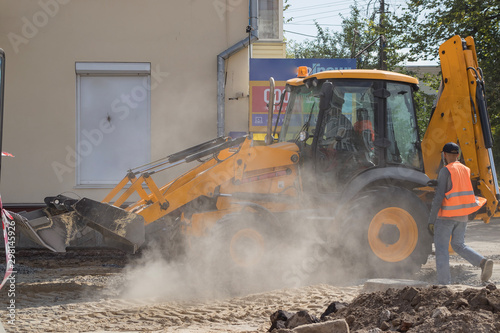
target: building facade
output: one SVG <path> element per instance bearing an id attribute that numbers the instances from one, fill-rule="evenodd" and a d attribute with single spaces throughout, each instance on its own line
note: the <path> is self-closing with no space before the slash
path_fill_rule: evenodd
<path id="1" fill-rule="evenodd" d="M 65 193 L 69 196 L 84 197 L 101 200 L 129 169 L 216 137 L 220 121 L 218 113 L 218 75 L 217 56 L 241 41 L 243 46 L 224 60 L 223 85 L 224 99 L 223 132 L 248 132 L 249 57 L 285 57 L 285 47 L 283 41 L 282 0 L 200 0 L 178 1 L 143 0 L 18 0 L 14 1 L 0 0 L 0 46 L 6 52 L 6 74 L 3 149 L 16 157 L 2 160 L 1 192 L 3 201 L 9 206 L 26 206 L 41 204 L 45 196 Z M 253 5 L 256 10 L 259 38 L 249 49 L 243 42 L 249 38 L 248 28 Z M 175 176 L 175 170 L 155 179 L 160 185 Z"/>

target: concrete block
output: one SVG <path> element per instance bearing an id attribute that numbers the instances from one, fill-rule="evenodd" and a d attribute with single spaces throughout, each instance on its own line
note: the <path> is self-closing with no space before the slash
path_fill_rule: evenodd
<path id="1" fill-rule="evenodd" d="M 297 327 L 291 331 L 294 333 L 349 333 L 349 327 L 347 323 L 344 319 L 339 319 L 337 320 L 329 321 L 318 323 L 305 325 Z"/>

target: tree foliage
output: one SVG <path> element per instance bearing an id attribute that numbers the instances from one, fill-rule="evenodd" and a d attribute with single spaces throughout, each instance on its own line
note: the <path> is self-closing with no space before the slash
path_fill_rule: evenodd
<path id="1" fill-rule="evenodd" d="M 371 27 L 373 25 L 371 21 L 362 17 L 359 9 L 355 7 L 351 7 L 351 15 L 348 17 L 342 17 L 342 28 L 340 32 L 323 29 L 316 21 L 317 37 L 313 40 L 306 40 L 302 43 L 290 42 L 287 49 L 288 53 L 288 57 L 299 58 L 352 58 L 359 50 L 360 45 L 366 45 L 379 36 Z M 358 67 L 369 68 L 373 68 L 378 58 L 376 48 L 372 47 L 368 52 L 363 53 L 358 60 Z"/>
<path id="2" fill-rule="evenodd" d="M 290 5 L 289 0 L 284 0 L 283 7 L 283 12 L 284 12 L 288 9 L 290 8 L 291 4 Z M 292 19 L 293 18 L 286 19 L 284 16 L 283 18 L 283 22 L 286 23 L 290 22 Z"/>
<path id="3" fill-rule="evenodd" d="M 496 144 L 494 150 L 496 160 L 500 161 L 500 41 L 500 2 L 496 0 L 407 0 L 407 9 L 399 16 L 394 16 L 395 26 L 398 32 L 396 44 L 409 49 L 409 57 L 415 59 L 437 59 L 439 45 L 454 35 L 459 35 L 463 37 L 471 36 L 475 39 L 477 56 L 479 65 L 483 70 L 486 84 L 487 102 Z"/>
<path id="4" fill-rule="evenodd" d="M 477 51 L 479 58 L 484 59 L 494 56 L 498 57 L 500 53 L 500 2 L 496 0 L 407 0 L 407 9 L 399 16 L 393 15 L 400 38 L 400 46 L 410 46 L 409 53 L 414 59 L 435 59 L 438 52 L 439 45 L 454 35 L 473 36 L 481 46 Z"/>
<path id="5" fill-rule="evenodd" d="M 353 58 L 365 48 L 367 49 L 357 57 L 357 68 L 368 69 L 379 68 L 379 41 L 377 41 L 381 34 L 385 36 L 385 50 L 387 54 L 387 59 L 386 63 L 388 69 L 393 69 L 406 58 L 406 55 L 399 52 L 397 46 L 391 42 L 394 31 L 394 24 L 390 16 L 387 16 L 382 27 L 375 20 L 377 18 L 374 12 L 369 16 L 363 16 L 362 12 L 356 3 L 351 8 L 350 15 L 346 17 L 341 15 L 342 22 L 340 31 L 334 31 L 322 28 L 316 21 L 317 34 L 316 38 L 312 40 L 306 40 L 300 43 L 289 41 L 287 47 L 287 57 L 292 58 Z"/>
<path id="6" fill-rule="evenodd" d="M 303 58 L 350 58 L 353 54 L 353 44 L 357 53 L 382 33 L 386 38 L 387 69 L 414 75 L 398 65 L 407 60 L 438 60 L 438 49 L 441 44 L 454 35 L 471 36 L 475 39 L 479 66 L 483 69 L 486 86 L 487 102 L 496 144 L 494 150 L 496 157 L 500 157 L 500 0 L 406 0 L 406 6 L 395 13 L 386 12 L 383 27 L 379 27 L 380 13 L 374 10 L 370 16 L 359 9 L 356 3 L 352 6 L 350 15 L 342 18 L 341 31 L 330 31 L 317 24 L 317 38 L 300 43 L 289 42 L 287 48 L 288 57 Z M 425 131 L 434 99 L 433 94 L 426 94 L 421 90 L 415 94 L 421 132 Z M 376 43 L 357 59 L 357 68 L 378 68 L 379 54 L 378 42 Z M 421 85 L 425 84 L 437 90 L 440 78 L 430 75 L 420 77 Z"/>
<path id="7" fill-rule="evenodd" d="M 380 43 L 376 39 L 382 34 L 385 38 L 385 49 L 387 56 L 386 64 L 388 70 L 396 71 L 413 76 L 417 76 L 417 74 L 409 71 L 400 65 L 408 58 L 408 54 L 400 52 L 400 39 L 397 35 L 401 31 L 397 29 L 398 21 L 390 13 L 386 13 L 383 22 L 383 27 L 379 26 L 380 19 L 378 11 L 363 16 L 363 11 L 355 5 L 351 6 L 350 16 L 342 17 L 341 30 L 337 32 L 324 29 L 316 22 L 317 38 L 299 43 L 292 41 L 287 42 L 287 57 L 292 58 L 352 58 L 366 48 L 357 58 L 357 69 L 370 69 L 379 68 Z M 415 100 L 420 132 L 425 131 L 430 116 L 433 103 L 436 95 L 421 90 L 415 93 Z M 426 85 L 437 91 L 439 84 L 439 80 L 436 76 L 428 74 L 420 78 L 421 83 Z M 376 42 L 369 46 L 374 40 Z"/>
<path id="8" fill-rule="evenodd" d="M 415 108 L 417 115 L 417 119 L 420 136 L 422 138 L 425 131 L 430 120 L 431 113 L 437 97 L 437 94 L 427 93 L 423 90 L 425 89 L 421 89 L 414 93 Z M 421 88 L 424 84 L 426 86 L 437 92 L 439 87 L 440 81 L 441 80 L 440 76 L 426 73 L 423 77 L 419 78 Z M 414 73 L 408 72 L 407 75 L 418 76 Z"/>

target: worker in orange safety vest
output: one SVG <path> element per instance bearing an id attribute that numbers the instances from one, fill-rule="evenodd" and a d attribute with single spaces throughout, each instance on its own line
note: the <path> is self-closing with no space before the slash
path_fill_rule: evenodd
<path id="1" fill-rule="evenodd" d="M 492 275 L 493 263 L 492 259 L 487 259 L 465 244 L 465 234 L 469 215 L 475 213 L 486 203 L 486 199 L 475 196 L 470 177 L 470 169 L 458 161 L 459 157 L 459 146 L 455 143 L 451 142 L 444 145 L 442 152 L 445 165 L 439 172 L 435 194 L 432 204 L 428 222 L 429 230 L 434 236 L 436 260 L 437 279 L 439 284 L 447 285 L 451 283 L 451 277 L 449 263 L 449 243 L 453 250 L 473 265 L 481 268 L 481 278 L 483 282 L 488 281 Z"/>

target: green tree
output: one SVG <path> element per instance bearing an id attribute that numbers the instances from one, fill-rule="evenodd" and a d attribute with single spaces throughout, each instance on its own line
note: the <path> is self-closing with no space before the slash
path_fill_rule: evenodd
<path id="1" fill-rule="evenodd" d="M 291 4 L 290 5 L 289 0 L 284 0 L 283 7 L 283 12 L 284 12 L 290 8 Z M 285 17 L 283 17 L 283 22 L 286 23 L 290 22 L 293 19 L 289 18 L 291 19 L 285 19 Z"/>
<path id="2" fill-rule="evenodd" d="M 429 122 L 433 107 L 437 98 L 436 94 L 438 90 L 441 78 L 437 75 L 427 73 L 419 79 L 420 87 L 425 86 L 424 85 L 434 91 L 436 93 L 432 93 L 426 92 L 423 88 L 414 93 L 415 106 L 420 137 L 422 139 Z M 417 76 L 416 73 L 406 72 L 405 74 L 413 76 Z M 428 91 L 430 89 L 425 89 Z"/>
<path id="3" fill-rule="evenodd" d="M 384 35 L 387 55 L 387 69 L 393 69 L 406 58 L 406 55 L 399 52 L 395 44 L 391 42 L 393 37 L 393 24 L 391 16 L 386 16 L 383 29 L 375 20 L 376 15 L 367 16 L 363 16 L 361 11 L 355 3 L 351 8 L 350 16 L 345 17 L 341 15 L 342 22 L 340 31 L 333 31 L 322 28 L 316 21 L 317 34 L 316 38 L 312 40 L 307 40 L 300 43 L 292 41 L 287 41 L 287 57 L 292 58 L 352 58 L 371 43 L 375 42 L 357 57 L 357 68 L 366 69 L 379 68 L 379 43 L 377 39 L 380 35 Z"/>
<path id="4" fill-rule="evenodd" d="M 342 20 L 340 31 L 332 31 L 328 29 L 324 29 L 316 22 L 317 36 L 314 40 L 307 40 L 301 43 L 287 40 L 287 57 L 292 58 L 351 58 L 375 41 L 370 47 L 357 58 L 357 68 L 362 69 L 379 68 L 379 42 L 377 38 L 382 34 L 385 38 L 385 50 L 387 54 L 386 69 L 417 77 L 417 73 L 411 72 L 400 65 L 413 54 L 406 52 L 401 52 L 402 39 L 399 35 L 401 31 L 400 27 L 401 19 L 388 12 L 384 13 L 383 27 L 380 27 L 380 15 L 377 11 L 368 16 L 364 16 L 356 4 L 351 7 L 350 15 L 346 17 L 341 16 Z M 419 129 L 422 136 L 427 126 L 436 96 L 432 93 L 427 93 L 422 89 L 414 94 L 418 120 Z M 440 78 L 435 75 L 426 74 L 419 78 L 421 86 L 426 85 L 436 92 L 439 86 Z"/>
<path id="5" fill-rule="evenodd" d="M 500 54 L 500 2 L 496 0 L 407 0 L 407 8 L 399 17 L 394 17 L 395 27 L 398 32 L 396 43 L 402 47 L 408 47 L 410 59 L 437 59 L 439 45 L 454 35 L 471 36 L 475 39 L 476 49 L 479 65 L 483 70 L 486 84 L 487 102 L 496 144 L 494 148 L 495 160 L 500 161 L 500 68 L 499 64 Z"/>

